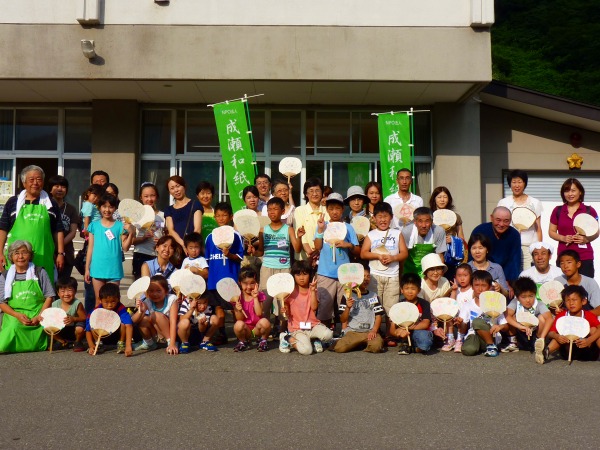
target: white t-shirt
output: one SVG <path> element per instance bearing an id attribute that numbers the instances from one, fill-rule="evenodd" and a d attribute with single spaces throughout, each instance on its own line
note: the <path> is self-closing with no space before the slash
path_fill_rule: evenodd
<path id="1" fill-rule="evenodd" d="M 483 313 L 480 307 L 476 304 L 473 298 L 461 307 L 459 315 L 463 320 L 465 322 L 469 322 L 469 329 L 466 337 L 475 333 L 472 327 L 473 320 L 481 317 L 488 323 L 492 326 L 495 325 L 501 325 L 507 323 L 506 319 L 504 314 L 499 315 L 498 317 L 492 320 L 485 316 L 482 317 Z"/>
<path id="2" fill-rule="evenodd" d="M 528 277 L 532 279 L 536 284 L 540 285 L 546 282 L 551 281 L 563 275 L 562 270 L 554 265 L 549 265 L 549 271 L 545 274 L 540 273 L 535 266 L 533 266 L 525 270 L 520 273 L 519 277 Z"/>
<path id="3" fill-rule="evenodd" d="M 517 204 L 512 195 L 500 200 L 497 206 L 502 206 L 508 208 L 511 212 L 518 207 L 526 207 L 533 211 L 538 219 L 541 216 L 543 209 L 541 201 L 528 195 L 526 202 L 522 204 Z M 539 241 L 535 228 L 535 224 L 529 228 L 521 232 L 521 246 L 528 246 Z"/>
<path id="4" fill-rule="evenodd" d="M 391 205 L 394 212 L 396 205 L 409 204 L 415 208 L 415 209 L 423 206 L 423 199 L 420 197 L 411 193 L 408 201 L 404 202 L 397 192 L 396 193 L 389 195 L 383 201 Z M 392 228 L 402 229 L 403 225 L 399 222 L 395 215 L 392 222 Z"/>
<path id="5" fill-rule="evenodd" d="M 370 251 L 373 252 L 378 247 L 384 245 L 390 254 L 391 255 L 399 255 L 398 244 L 400 237 L 400 230 L 391 228 L 391 229 L 384 231 L 377 229 L 371 230 L 367 235 L 371 243 L 371 247 Z M 399 261 L 394 261 L 387 266 L 387 270 L 377 270 L 374 265 L 374 261 L 370 261 L 369 264 L 371 274 L 386 277 L 395 277 L 399 276 Z M 387 236 L 385 244 L 383 244 L 383 240 L 386 235 L 387 232 Z"/>
<path id="6" fill-rule="evenodd" d="M 456 299 L 459 304 L 459 307 L 461 307 L 468 302 L 473 299 L 473 291 L 472 287 L 468 287 L 470 288 L 462 293 L 459 287 Z"/>
<path id="7" fill-rule="evenodd" d="M 159 309 L 156 308 L 154 303 L 148 298 L 144 299 L 144 302 L 148 308 L 147 314 L 149 315 L 154 312 L 159 312 L 163 314 L 167 317 L 171 316 L 170 315 L 170 311 L 171 307 L 176 300 L 177 302 L 177 296 L 172 294 L 168 295 L 164 303 L 163 308 Z"/>
<path id="8" fill-rule="evenodd" d="M 183 261 L 181 267 L 181 269 L 185 269 L 191 267 L 193 267 L 199 269 L 205 269 L 209 267 L 205 258 L 201 256 L 198 257 L 193 259 L 189 258 L 191 257 L 186 257 Z"/>
<path id="9" fill-rule="evenodd" d="M 421 290 L 419 294 L 419 297 L 424 299 L 431 303 L 434 300 L 443 296 L 450 291 L 451 287 L 450 283 L 445 277 L 441 277 L 438 282 L 436 289 L 431 290 L 424 279 L 422 280 L 421 285 Z"/>

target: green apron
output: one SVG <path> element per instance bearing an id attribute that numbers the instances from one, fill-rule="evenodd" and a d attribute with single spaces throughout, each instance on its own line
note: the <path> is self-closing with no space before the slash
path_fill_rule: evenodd
<path id="1" fill-rule="evenodd" d="M 434 244 L 415 244 L 408 252 L 408 257 L 405 261 L 404 266 L 403 273 L 417 273 L 421 279 L 423 276 L 421 262 L 422 258 L 427 255 L 435 252 L 435 248 Z"/>
<path id="2" fill-rule="evenodd" d="M 24 204 L 21 208 L 12 228 L 9 232 L 7 242 L 9 247 L 15 240 L 25 240 L 31 243 L 34 252 L 32 261 L 36 267 L 43 267 L 46 271 L 50 279 L 51 283 L 54 283 L 54 254 L 55 246 L 51 230 L 50 219 L 46 206 L 42 205 Z"/>
<path id="3" fill-rule="evenodd" d="M 16 318 L 5 313 L 2 322 L 2 328 L 0 331 L 0 352 L 5 352 L 9 353 L 43 351 L 47 349 L 47 336 L 43 330 L 43 326 L 28 326 L 24 325 Z M 12 292 L 11 296 L 7 303 L 15 312 L 24 314 L 31 319 L 39 315 L 45 300 L 43 293 L 37 279 L 18 281 L 13 283 Z"/>
<path id="4" fill-rule="evenodd" d="M 214 217 L 214 216 L 203 215 L 202 220 L 201 237 L 202 235 L 203 245 L 205 244 L 207 238 L 216 227 L 218 226 Z"/>

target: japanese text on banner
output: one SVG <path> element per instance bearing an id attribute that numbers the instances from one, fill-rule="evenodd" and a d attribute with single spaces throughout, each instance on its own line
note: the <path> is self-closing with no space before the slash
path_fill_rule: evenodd
<path id="1" fill-rule="evenodd" d="M 411 118 L 408 113 L 378 114 L 378 128 L 381 170 L 381 180 L 384 197 L 397 191 L 396 176 L 397 171 L 403 168 L 411 169 L 412 162 L 411 151 L 411 144 L 410 122 Z"/>

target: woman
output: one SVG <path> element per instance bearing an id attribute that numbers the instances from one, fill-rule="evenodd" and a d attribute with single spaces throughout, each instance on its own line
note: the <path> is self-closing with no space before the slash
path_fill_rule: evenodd
<path id="1" fill-rule="evenodd" d="M 533 262 L 529 249 L 530 245 L 543 240 L 541 225 L 542 204 L 539 200 L 524 193 L 527 186 L 528 178 L 527 172 L 517 169 L 510 172 L 507 176 L 507 181 L 512 191 L 512 195 L 500 200 L 497 206 L 503 206 L 507 208 L 512 212 L 516 207 L 526 207 L 535 213 L 536 219 L 531 227 L 520 232 L 521 238 L 522 262 L 522 271 L 530 268 Z"/>
<path id="2" fill-rule="evenodd" d="M 157 242 L 155 247 L 156 251 L 156 258 L 149 261 L 144 262 L 141 267 L 141 276 L 146 276 L 151 277 L 155 275 L 161 275 L 168 279 L 175 270 L 175 266 L 170 262 L 175 252 L 176 246 L 178 245 L 172 236 L 162 236 Z"/>
<path id="3" fill-rule="evenodd" d="M 9 245 L 7 255 L 12 264 L 8 271 L 0 276 L 0 310 L 4 313 L 0 338 L 0 351 L 8 353 L 42 351 L 47 349 L 47 336 L 40 325 L 42 311 L 50 307 L 55 295 L 52 283 L 44 267 L 34 265 L 31 261 L 33 256 L 31 243 L 24 240 L 16 240 Z"/>
<path id="4" fill-rule="evenodd" d="M 134 247 L 132 266 L 132 273 L 135 280 L 141 277 L 141 268 L 143 263 L 154 259 L 156 242 L 162 236 L 165 223 L 163 212 L 158 210 L 157 205 L 159 198 L 159 193 L 157 188 L 153 183 L 145 182 L 140 186 L 139 195 L 139 199 L 142 204 L 150 206 L 153 208 L 155 215 L 154 223 L 147 229 L 137 229 L 137 234 L 133 241 Z"/>
<path id="5" fill-rule="evenodd" d="M 315 250 L 314 243 L 314 236 L 317 229 L 317 222 L 320 216 L 324 215 L 325 222 L 329 220 L 326 208 L 322 203 L 324 188 L 321 180 L 315 176 L 307 180 L 303 187 L 303 192 L 306 204 L 296 208 L 294 212 L 294 217 L 293 226 L 296 231 L 303 226 L 305 230 L 305 234 L 302 238 L 303 251 L 296 255 L 296 260 L 305 260 L 310 259 L 314 265 L 318 259 L 319 252 Z"/>
<path id="6" fill-rule="evenodd" d="M 372 224 L 371 229 L 375 229 L 376 227 L 373 221 L 374 217 L 373 213 L 375 205 L 380 202 L 383 201 L 382 188 L 380 183 L 373 181 L 366 184 L 365 191 L 366 195 L 369 200 L 367 204 L 366 213 L 367 217 L 371 220 Z"/>
<path id="7" fill-rule="evenodd" d="M 290 226 L 294 225 L 293 224 L 293 219 L 295 208 L 294 202 L 291 193 L 292 186 L 290 182 L 289 186 L 285 181 L 281 180 L 276 180 L 273 184 L 272 191 L 273 195 L 283 200 L 286 206 L 283 214 L 281 218 L 283 222 Z M 267 211 L 266 206 L 262 211 L 262 216 L 267 216 Z"/>
<path id="8" fill-rule="evenodd" d="M 448 249 L 445 255 L 445 262 L 448 266 L 448 270 L 445 275 L 447 279 L 453 281 L 456 269 L 460 264 L 466 260 L 464 250 L 466 242 L 463 231 L 462 220 L 459 214 L 456 213 L 456 222 L 454 226 L 446 230 L 446 241 Z M 454 210 L 453 199 L 449 190 L 444 186 L 439 186 L 433 191 L 429 201 L 430 208 L 433 212 L 439 209 L 443 209 Z M 464 247 L 459 248 L 460 244 Z"/>
<path id="9" fill-rule="evenodd" d="M 186 182 L 182 177 L 175 175 L 169 178 L 166 185 L 169 192 L 175 201 L 173 205 L 167 207 L 164 213 L 167 231 L 184 250 L 185 248 L 183 237 L 187 234 L 193 232 L 201 233 L 203 208 L 199 201 L 190 199 L 186 195 Z"/>
<path id="10" fill-rule="evenodd" d="M 555 207 L 550 216 L 549 235 L 551 238 L 559 242 L 557 254 L 567 249 L 575 250 L 579 254 L 581 261 L 580 273 L 593 279 L 595 272 L 593 263 L 594 257 L 594 253 L 590 243 L 598 237 L 598 231 L 592 236 L 588 237 L 577 234 L 573 226 L 573 223 L 576 216 L 583 213 L 589 214 L 598 220 L 598 215 L 594 208 L 583 204 L 585 191 L 581 183 L 576 178 L 569 178 L 563 184 L 561 188 L 561 197 L 563 201 L 563 205 Z"/>
<path id="11" fill-rule="evenodd" d="M 482 234 L 476 233 L 471 235 L 468 244 L 468 248 L 473 260 L 468 263 L 473 270 L 484 270 L 490 273 L 494 281 L 492 286 L 495 291 L 499 292 L 508 298 L 509 294 L 509 287 L 501 265 L 489 261 L 487 257 L 491 250 L 491 242 L 488 237 Z"/>
<path id="12" fill-rule="evenodd" d="M 259 203 L 259 198 L 260 198 L 258 189 L 253 185 L 248 185 L 243 189 L 242 194 L 242 198 L 246 206 L 246 208 L 255 211 L 260 217 L 261 213 L 258 207 Z"/>
<path id="13" fill-rule="evenodd" d="M 204 211 L 203 213 L 201 233 L 203 242 L 205 242 L 208 236 L 217 225 L 216 221 L 214 218 L 214 211 L 212 204 L 214 197 L 215 188 L 211 183 L 203 181 L 198 184 L 196 188 L 196 195 L 202 206 Z"/>

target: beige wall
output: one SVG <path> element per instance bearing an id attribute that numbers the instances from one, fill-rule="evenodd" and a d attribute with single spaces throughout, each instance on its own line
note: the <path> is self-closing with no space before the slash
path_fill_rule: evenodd
<path id="1" fill-rule="evenodd" d="M 473 228 L 481 223 L 481 198 L 479 189 L 480 167 L 479 104 L 473 101 L 462 104 L 436 104 L 433 109 L 433 144 L 434 152 L 433 175 L 433 187 L 446 186 L 452 194 L 456 211 L 462 217 L 465 237 L 469 236 Z"/>
<path id="2" fill-rule="evenodd" d="M 137 156 L 139 152 L 139 107 L 137 102 L 124 100 L 98 100 L 93 102 L 93 114 L 92 151 L 91 171 L 103 170 L 109 173 L 111 181 L 119 187 L 120 193 L 120 198 L 137 198 L 136 180 L 137 168 Z"/>
<path id="3" fill-rule="evenodd" d="M 502 171 L 506 169 L 541 170 L 568 170 L 567 158 L 576 151 L 584 160 L 582 171 L 593 170 L 600 171 L 600 134 L 570 126 L 533 117 L 486 105 L 481 106 L 481 184 L 485 205 L 485 215 L 489 215 L 503 195 L 502 188 Z M 577 150 L 570 145 L 570 135 L 574 132 L 580 133 L 583 138 L 583 146 Z"/>

